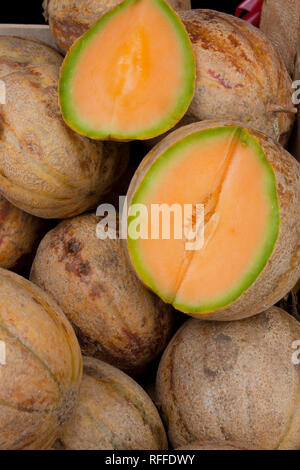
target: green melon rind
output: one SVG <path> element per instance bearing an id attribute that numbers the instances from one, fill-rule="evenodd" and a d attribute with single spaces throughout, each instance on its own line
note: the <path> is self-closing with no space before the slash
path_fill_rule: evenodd
<path id="1" fill-rule="evenodd" d="M 176 302 L 176 296 L 162 293 L 149 272 L 143 263 L 143 258 L 139 248 L 138 240 L 133 240 L 128 236 L 127 244 L 132 263 L 142 281 L 165 302 L 173 305 L 176 309 L 189 314 L 201 314 L 213 312 L 229 305 L 239 298 L 255 281 L 264 269 L 274 249 L 278 237 L 280 226 L 280 210 L 277 195 L 275 174 L 264 153 L 262 148 L 257 140 L 244 129 L 232 126 L 220 127 L 195 132 L 176 142 L 155 161 L 146 174 L 140 184 L 132 199 L 131 204 L 135 204 L 142 203 L 143 199 L 147 192 L 151 187 L 152 181 L 156 181 L 161 172 L 174 157 L 174 153 L 180 153 L 181 149 L 186 149 L 186 145 L 190 145 L 206 138 L 217 138 L 240 129 L 240 133 L 239 138 L 250 147 L 259 160 L 265 171 L 265 181 L 266 195 L 271 204 L 271 208 L 267 225 L 268 229 L 265 235 L 265 239 L 257 255 L 244 275 L 226 294 L 208 302 L 204 302 L 199 305 L 193 306 L 180 302 Z M 130 216 L 128 219 L 128 227 L 130 222 Z"/>
<path id="2" fill-rule="evenodd" d="M 73 45 L 65 58 L 61 70 L 59 84 L 59 103 L 63 118 L 68 125 L 76 132 L 87 137 L 97 140 L 143 140 L 155 137 L 167 131 L 176 125 L 186 112 L 194 95 L 196 70 L 195 59 L 190 39 L 179 17 L 164 0 L 152 0 L 166 16 L 175 30 L 180 41 L 178 42 L 182 49 L 183 62 L 182 67 L 185 73 L 183 81 L 184 85 L 182 89 L 181 94 L 177 99 L 175 108 L 169 115 L 148 129 L 133 133 L 127 133 L 123 134 L 110 129 L 100 131 L 92 126 L 81 118 L 73 102 L 72 95 L 72 80 L 80 61 L 82 55 L 89 44 L 108 22 L 112 17 L 139 0 L 126 0 L 104 15 L 80 38 Z"/>

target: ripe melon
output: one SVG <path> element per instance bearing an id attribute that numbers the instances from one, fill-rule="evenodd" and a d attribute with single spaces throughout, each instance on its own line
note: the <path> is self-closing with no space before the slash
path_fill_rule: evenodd
<path id="1" fill-rule="evenodd" d="M 133 379 L 114 367 L 96 359 L 84 357 L 84 365 L 83 378 L 77 407 L 69 422 L 65 427 L 57 444 L 58 449 L 71 450 L 154 450 L 167 449 L 168 445 L 164 428 L 156 408 L 146 393 Z"/>
<path id="2" fill-rule="evenodd" d="M 195 64 L 191 43 L 184 27 L 179 18 L 164 0 L 126 0 L 98 20 L 93 27 L 74 44 L 66 57 L 61 70 L 59 90 L 60 107 L 66 123 L 76 132 L 94 139 L 111 140 L 124 140 L 145 139 L 157 136 L 170 129 L 183 117 L 193 96 L 195 79 Z"/>
<path id="3" fill-rule="evenodd" d="M 41 43 L 26 39 L 0 36 L 0 78 L 4 81 L 6 89 L 6 105 L 0 105 L 0 124 L 1 128 L 0 141 L 0 193 L 14 205 L 29 213 L 44 218 L 63 218 L 78 214 L 96 205 L 103 194 L 108 191 L 114 179 L 119 175 L 128 159 L 128 144 L 109 144 L 95 143 L 71 131 L 64 123 L 59 110 L 57 86 L 62 57 L 54 49 Z"/>
<path id="4" fill-rule="evenodd" d="M 294 347 L 294 341 L 300 341 L 300 326 L 298 321 L 281 309 L 274 307 L 264 313 L 247 319 L 231 322 L 208 322 L 191 319 L 184 324 L 171 341 L 162 358 L 157 375 L 157 390 L 158 400 L 167 423 L 169 438 L 174 447 L 180 447 L 196 441 L 239 441 L 248 446 L 258 449 L 300 449 L 300 415 L 299 396 L 300 392 L 299 353 Z"/>
<path id="5" fill-rule="evenodd" d="M 45 18 L 49 23 L 53 38 L 56 44 L 62 53 L 66 54 L 69 49 L 75 41 L 91 27 L 97 20 L 111 9 L 121 3 L 121 0 L 44 0 L 43 5 Z M 187 9 L 191 9 L 191 4 L 190 0 L 168 0 L 169 5 L 176 10 Z"/>
<path id="6" fill-rule="evenodd" d="M 61 429 L 71 415 L 76 402 L 81 376 L 82 367 L 80 349 L 72 327 L 54 300 L 35 285 L 21 277 L 4 269 L 0 269 L 0 335 L 1 353 L 0 374 L 0 450 L 46 449 L 52 445 Z"/>
<path id="7" fill-rule="evenodd" d="M 1 196 L 0 197 L 0 266 L 3 268 L 9 269 L 17 267 L 23 267 L 24 262 L 33 254 L 34 248 L 42 234 L 40 233 L 43 229 L 43 221 L 24 212 L 15 207 Z"/>
<path id="8" fill-rule="evenodd" d="M 300 209 L 300 165 L 290 154 L 270 138 L 261 133 L 235 123 L 212 121 L 203 121 L 182 128 L 170 134 L 147 155 L 136 172 L 128 191 L 128 237 L 124 243 L 133 267 L 141 280 L 166 302 L 171 304 L 178 310 L 203 319 L 227 320 L 236 319 L 259 313 L 277 302 L 295 285 L 300 273 L 300 240 L 299 231 Z M 172 216 L 169 221 L 165 218 L 166 225 L 171 227 L 169 240 L 162 231 L 164 227 L 161 220 L 152 215 L 155 208 L 163 208 L 162 204 L 173 210 L 176 203 L 182 217 L 175 222 Z M 200 238 L 202 224 L 198 216 L 197 204 L 204 205 L 204 244 L 189 246 L 189 239 L 191 230 Z M 193 212 L 184 214 L 185 204 L 190 204 Z M 143 205 L 144 212 L 139 209 L 139 204 Z M 133 214 L 134 205 L 138 212 Z"/>
<path id="9" fill-rule="evenodd" d="M 191 40 L 196 61 L 196 84 L 194 97 L 185 118 L 190 117 L 197 121 L 208 119 L 233 119 L 255 128 L 275 138 L 283 144 L 287 144 L 292 127 L 296 110 L 292 102 L 292 83 L 284 64 L 278 53 L 264 34 L 252 25 L 245 21 L 227 14 L 210 10 L 200 10 L 180 11 L 180 17 L 184 24 Z"/>
<path id="10" fill-rule="evenodd" d="M 79 338 L 84 354 L 102 359 L 132 374 L 141 373 L 158 356 L 168 343 L 173 329 L 173 315 L 169 307 L 162 302 L 142 285 L 131 269 L 123 250 L 121 239 L 111 239 L 101 240 L 96 236 L 98 218 L 92 214 L 86 214 L 63 222 L 45 236 L 38 249 L 31 271 L 31 280 L 53 296 L 74 326 Z"/>

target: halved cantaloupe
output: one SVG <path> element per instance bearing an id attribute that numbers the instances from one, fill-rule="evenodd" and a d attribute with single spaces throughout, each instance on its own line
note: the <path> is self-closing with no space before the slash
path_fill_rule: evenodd
<path id="1" fill-rule="evenodd" d="M 175 308 L 189 314 L 217 320 L 239 318 L 257 313 L 272 305 L 291 289 L 299 276 L 299 235 L 296 228 L 300 218 L 300 166 L 283 148 L 261 133 L 247 129 L 236 124 L 226 125 L 210 122 L 202 122 L 185 127 L 171 134 L 150 152 L 137 171 L 129 189 L 128 205 L 143 204 L 147 212 L 129 212 L 127 247 L 132 264 L 142 281 L 166 302 L 173 304 Z M 191 204 L 194 212 L 197 204 L 204 204 L 204 243 L 191 250 L 188 244 L 189 224 L 195 233 L 202 228 L 195 223 L 197 213 L 193 212 L 190 219 L 170 217 L 170 238 L 165 240 L 162 231 L 163 221 L 151 216 L 154 205 L 163 204 L 170 208 L 175 204 L 184 211 L 184 204 Z M 178 236 L 178 225 L 182 227 L 182 237 Z M 135 235 L 133 229 L 138 225 Z M 147 230 L 142 232 L 141 225 Z"/>
<path id="2" fill-rule="evenodd" d="M 98 22 L 74 44 L 66 58 L 62 67 L 59 90 L 61 111 L 66 123 L 75 131 L 91 138 L 120 140 L 145 139 L 159 135 L 171 128 L 179 121 L 186 111 L 193 96 L 195 80 L 195 62 L 191 44 L 186 31 L 178 16 L 164 0 L 126 0 L 101 18 Z"/>

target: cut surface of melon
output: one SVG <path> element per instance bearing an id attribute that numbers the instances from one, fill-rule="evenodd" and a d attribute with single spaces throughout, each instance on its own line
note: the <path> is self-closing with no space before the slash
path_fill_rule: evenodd
<path id="1" fill-rule="evenodd" d="M 213 311 L 228 305 L 235 300 L 253 283 L 265 266 L 273 250 L 279 231 L 280 218 L 274 173 L 259 144 L 246 130 L 237 126 L 228 126 L 195 132 L 174 143 L 155 160 L 146 173 L 131 199 L 131 204 L 144 204 L 147 208 L 148 233 L 142 238 L 134 239 L 131 235 L 130 226 L 136 219 L 136 215 L 128 215 L 128 248 L 133 265 L 141 279 L 166 302 L 171 303 L 178 309 L 187 313 L 203 313 Z M 180 240 L 175 238 L 176 228 L 171 214 L 171 239 L 163 239 L 161 218 L 159 224 L 159 238 L 154 240 L 151 234 L 156 219 L 151 219 L 151 209 L 154 204 L 180 205 L 183 213 L 185 204 L 204 204 L 204 242 L 200 249 L 187 250 L 187 240 L 183 235 Z M 182 234 L 186 222 L 182 217 Z"/>
<path id="2" fill-rule="evenodd" d="M 88 32 L 77 41 L 68 54 L 63 65 L 60 80 L 60 104 L 63 116 L 68 125 L 76 131 L 89 137 L 97 139 L 144 139 L 161 134 L 175 125 L 185 113 L 193 96 L 195 77 L 195 63 L 191 44 L 184 27 L 179 18 L 163 0 L 127 0 L 101 18 Z"/>

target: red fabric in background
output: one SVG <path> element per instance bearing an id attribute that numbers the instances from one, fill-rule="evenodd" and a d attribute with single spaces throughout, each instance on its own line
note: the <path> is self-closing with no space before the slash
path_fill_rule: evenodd
<path id="1" fill-rule="evenodd" d="M 236 8 L 235 15 L 235 16 L 239 17 L 249 22 L 255 26 L 259 27 L 261 15 L 263 0 L 245 0 Z"/>

